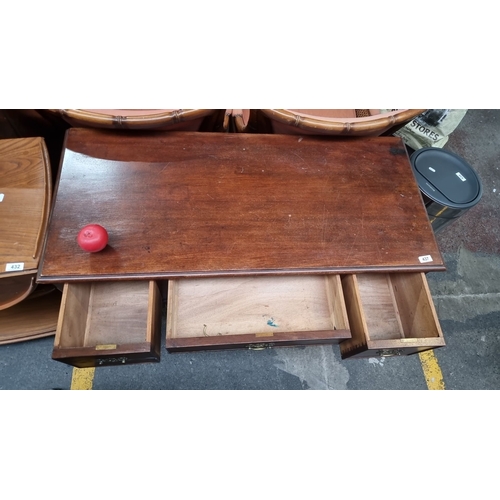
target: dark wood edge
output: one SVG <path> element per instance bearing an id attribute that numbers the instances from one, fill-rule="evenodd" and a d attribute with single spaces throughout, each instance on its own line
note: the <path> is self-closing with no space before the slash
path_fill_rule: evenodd
<path id="1" fill-rule="evenodd" d="M 366 345 L 360 344 L 347 348 L 341 341 L 340 346 L 340 350 L 342 359 L 347 359 L 367 351 L 367 357 L 371 352 L 371 356 L 375 357 L 374 351 L 382 349 L 401 349 L 407 351 L 417 349 L 420 351 L 424 348 L 432 349 L 445 346 L 445 341 L 443 337 L 432 337 L 428 338 L 418 338 L 409 342 L 399 339 L 377 340 L 374 341 L 368 340 Z"/>
<path id="2" fill-rule="evenodd" d="M 56 361 L 61 362 L 74 367 L 81 368 L 88 368 L 95 367 L 95 368 L 107 366 L 120 366 L 145 363 L 155 363 L 160 362 L 160 357 L 152 354 L 147 355 L 146 354 L 139 356 L 120 356 L 104 358 L 88 357 L 76 357 L 56 359 L 52 358 Z"/>
<path id="3" fill-rule="evenodd" d="M 413 339 L 409 342 L 404 339 L 373 340 L 367 340 L 367 349 L 392 349 L 396 348 L 401 349 L 426 346 L 431 347 L 445 346 L 445 341 L 443 337 L 428 337 L 424 338 L 417 338 Z"/>
<path id="4" fill-rule="evenodd" d="M 27 288 L 13 299 L 11 298 L 8 302 L 0 303 L 0 310 L 7 309 L 15 305 L 28 298 L 31 293 L 35 290 L 36 286 L 35 277 L 36 279 L 36 275 L 34 272 L 33 274 Z M 0 282 L 1 285 L 1 279 Z"/>
<path id="5" fill-rule="evenodd" d="M 162 313 L 164 296 L 162 294 L 162 289 L 166 288 L 166 282 L 164 283 L 154 282 L 155 294 L 155 301 L 153 315 L 154 315 L 154 319 L 151 326 L 153 328 L 152 335 L 152 343 L 151 348 L 158 358 L 160 358 L 161 345 L 162 331 L 161 333 L 162 319 Z M 166 296 L 166 289 L 165 293 Z"/>
<path id="6" fill-rule="evenodd" d="M 57 174 L 54 185 L 52 188 L 51 200 L 49 205 L 50 209 L 47 222 L 46 229 L 46 233 L 45 237 L 43 241 L 37 273 L 36 281 L 40 283 L 40 278 L 42 270 L 46 247 L 48 238 L 47 238 L 52 219 L 57 196 L 62 168 L 62 164 L 63 165 L 68 137 L 71 128 L 68 128 L 65 133 L 59 163 Z"/>
<path id="7" fill-rule="evenodd" d="M 93 348 L 86 347 L 82 348 L 62 348 L 54 347 L 52 354 L 52 359 L 58 361 L 80 368 L 107 366 L 116 366 L 128 364 L 133 364 L 149 362 L 160 362 L 160 354 L 157 347 L 147 343 L 138 343 L 119 346 L 115 349 L 103 350 L 97 350 Z"/>
<path id="8" fill-rule="evenodd" d="M 53 194 L 52 187 L 52 173 L 49 155 L 44 138 L 40 138 L 40 145 L 42 161 L 44 165 L 44 177 L 45 175 L 44 183 L 45 197 L 42 215 L 42 219 L 37 237 L 33 254 L 33 259 L 40 259 L 42 246 L 47 233 Z"/>
<path id="9" fill-rule="evenodd" d="M 148 342 L 144 342 L 140 343 L 135 343 L 119 345 L 114 349 L 108 349 L 100 350 L 93 347 L 67 347 L 69 348 L 54 346 L 52 357 L 54 359 L 59 359 L 67 357 L 91 356 L 98 357 L 106 357 L 120 355 L 149 353 L 154 350 L 152 344 Z"/>
<path id="10" fill-rule="evenodd" d="M 199 271 L 189 272 L 158 272 L 135 274 L 79 275 L 72 275 L 50 276 L 42 275 L 40 270 L 37 278 L 37 282 L 44 283 L 107 281 L 112 280 L 116 281 L 129 280 L 163 280 L 185 278 L 198 278 L 207 277 L 211 278 L 224 277 L 265 276 L 308 275 L 351 274 L 374 273 L 439 272 L 446 271 L 446 266 L 443 264 L 425 264 L 421 265 L 408 266 L 361 268 L 350 267 L 297 269 L 257 269 L 208 271 L 206 272 Z"/>
<path id="11" fill-rule="evenodd" d="M 245 348 L 263 349 L 273 347 L 299 345 L 322 344 L 336 344 L 343 340 L 351 338 L 351 334 L 349 330 L 337 330 L 328 330 L 309 332 L 278 332 L 271 336 L 261 336 L 255 334 L 230 335 L 203 337 L 181 338 L 166 338 L 166 348 L 168 352 L 192 350 Z"/>
<path id="12" fill-rule="evenodd" d="M 440 346 L 416 346 L 412 348 L 405 348 L 401 354 L 392 356 L 379 356 L 376 351 L 371 350 L 367 350 L 366 348 L 354 351 L 350 351 L 347 353 L 341 351 L 341 360 L 357 360 L 370 358 L 391 357 L 401 357 L 412 356 L 416 354 L 444 347 L 439 345 Z"/>

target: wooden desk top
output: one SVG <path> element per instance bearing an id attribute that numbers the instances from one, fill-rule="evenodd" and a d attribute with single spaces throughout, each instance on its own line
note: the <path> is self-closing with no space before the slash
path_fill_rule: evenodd
<path id="1" fill-rule="evenodd" d="M 125 132 L 72 128 L 68 132 L 43 259 L 38 276 L 39 282 L 60 282 L 77 280 L 154 279 L 178 277 L 265 274 L 316 274 L 373 271 L 441 271 L 445 268 L 402 142 L 398 137 L 383 137 L 339 140 L 326 137 L 185 132 Z M 110 237 L 108 248 L 96 254 L 81 252 L 75 240 L 81 226 L 96 222 L 107 228 Z M 432 261 L 421 263 L 421 256 L 430 256 Z"/>

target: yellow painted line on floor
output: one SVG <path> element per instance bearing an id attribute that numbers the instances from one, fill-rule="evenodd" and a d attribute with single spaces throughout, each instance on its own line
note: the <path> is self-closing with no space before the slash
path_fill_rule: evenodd
<path id="1" fill-rule="evenodd" d="M 441 370 L 436 357 L 435 356 L 433 350 L 429 350 L 424 352 L 419 353 L 420 360 L 426 381 L 428 389 L 431 390 L 445 390 L 445 385 Z"/>
<path id="2" fill-rule="evenodd" d="M 74 367 L 73 370 L 71 386 L 71 390 L 92 390 L 94 376 L 95 372 L 95 368 L 78 368 Z"/>

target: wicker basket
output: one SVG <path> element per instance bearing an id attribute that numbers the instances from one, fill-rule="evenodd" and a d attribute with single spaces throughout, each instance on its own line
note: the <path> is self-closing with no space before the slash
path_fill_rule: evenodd
<path id="1" fill-rule="evenodd" d="M 265 109 L 261 112 L 272 122 L 272 128 L 275 133 L 294 134 L 332 135 L 347 136 L 378 136 L 383 134 L 387 135 L 391 134 L 425 111 L 424 109 L 400 109 L 382 113 L 378 110 L 369 109 L 359 110 L 344 109 L 340 110 L 290 109 Z"/>
<path id="2" fill-rule="evenodd" d="M 163 130 L 182 131 L 198 131 L 205 119 L 216 113 L 217 110 L 205 109 L 148 109 L 61 109 L 47 111 L 61 116 L 70 126 L 113 129 Z"/>

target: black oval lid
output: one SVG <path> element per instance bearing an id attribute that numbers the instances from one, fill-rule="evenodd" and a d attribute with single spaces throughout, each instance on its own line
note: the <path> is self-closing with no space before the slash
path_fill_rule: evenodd
<path id="1" fill-rule="evenodd" d="M 417 150 L 411 157 L 411 164 L 416 173 L 419 184 L 426 194 L 440 202 L 451 202 L 458 205 L 467 205 L 474 201 L 481 192 L 481 184 L 479 179 L 470 165 L 461 157 L 449 151 L 443 149 L 430 147 Z M 422 185 L 422 181 L 429 187 L 431 187 L 432 191 L 431 193 L 424 184 Z"/>

